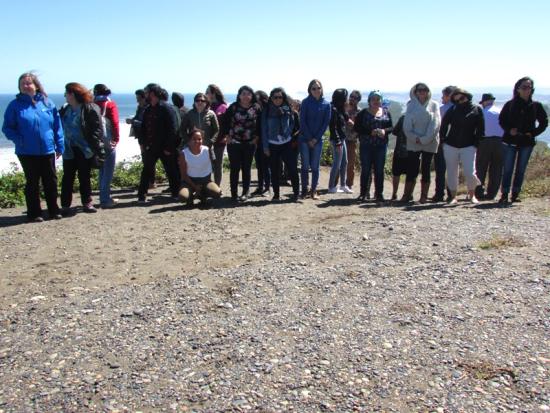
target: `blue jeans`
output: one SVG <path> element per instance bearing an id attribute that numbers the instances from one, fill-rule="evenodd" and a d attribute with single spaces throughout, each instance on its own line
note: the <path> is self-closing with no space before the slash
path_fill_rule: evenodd
<path id="1" fill-rule="evenodd" d="M 532 146 L 520 147 L 504 144 L 503 143 L 504 161 L 502 187 L 502 193 L 507 195 L 510 191 L 510 187 L 512 182 L 512 175 L 515 167 L 515 174 L 512 187 L 512 193 L 519 194 L 523 183 L 525 171 L 531 155 L 533 148 Z"/>
<path id="2" fill-rule="evenodd" d="M 109 204 L 111 200 L 110 194 L 110 190 L 111 184 L 113 177 L 116 159 L 116 148 L 114 148 L 110 151 L 107 150 L 105 160 L 102 166 L 99 170 L 99 190 L 100 204 Z"/>
<path id="3" fill-rule="evenodd" d="M 333 152 L 333 161 L 330 173 L 329 182 L 329 189 L 337 186 L 336 178 L 339 174 L 340 184 L 342 187 L 346 185 L 347 165 L 348 161 L 347 156 L 347 148 L 345 143 L 339 146 L 336 146 L 335 142 L 331 141 Z"/>
<path id="4" fill-rule="evenodd" d="M 362 196 L 366 195 L 368 178 L 372 168 L 374 165 L 375 185 L 375 197 L 383 197 L 384 173 L 384 167 L 387 149 L 387 144 L 383 145 L 373 145 L 366 140 L 362 139 L 360 142 L 360 161 L 361 165 L 360 194 Z"/>
<path id="5" fill-rule="evenodd" d="M 301 178 L 302 192 L 307 191 L 309 180 L 309 170 L 311 167 L 312 175 L 311 190 L 315 191 L 317 187 L 319 179 L 319 170 L 323 144 L 322 139 L 317 142 L 313 148 L 310 147 L 305 140 L 299 140 L 299 147 L 301 159 Z"/>

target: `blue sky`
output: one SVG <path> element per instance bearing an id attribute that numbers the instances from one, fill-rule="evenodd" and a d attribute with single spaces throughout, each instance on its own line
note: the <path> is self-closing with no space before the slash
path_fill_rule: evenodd
<path id="1" fill-rule="evenodd" d="M 305 90 L 310 79 L 319 77 L 328 91 L 338 87 L 392 91 L 408 90 L 417 81 L 425 81 L 434 89 L 449 84 L 456 84 L 472 90 L 510 90 L 517 79 L 525 75 L 533 77 L 539 93 L 550 93 L 550 73 L 549 32 L 550 0 L 509 1 L 505 0 L 417 1 L 323 1 L 280 0 L 274 1 L 201 1 L 167 0 L 149 1 L 135 0 L 45 1 L 29 0 L 25 2 L 2 2 L 0 22 L 1 53 L 3 63 L 0 67 L 0 93 L 16 93 L 16 79 L 23 71 L 36 70 L 49 93 L 61 92 L 65 83 L 75 80 L 91 87 L 96 83 L 107 83 L 115 93 L 130 92 L 150 82 L 158 82 L 169 90 L 188 92 L 204 91 L 208 83 L 217 83 L 227 93 L 235 92 L 242 83 L 267 90 L 280 85 L 292 93 Z"/>

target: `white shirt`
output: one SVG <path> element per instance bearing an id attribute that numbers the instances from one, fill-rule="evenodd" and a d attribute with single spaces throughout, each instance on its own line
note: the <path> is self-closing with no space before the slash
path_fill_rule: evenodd
<path id="1" fill-rule="evenodd" d="M 499 121 L 500 108 L 495 107 L 492 104 L 484 108 L 483 107 L 483 112 L 485 124 L 485 132 L 484 136 L 489 137 L 503 137 L 503 130 L 500 126 Z"/>
<path id="2" fill-rule="evenodd" d="M 189 149 L 188 147 L 184 148 L 182 152 L 184 156 L 187 166 L 187 173 L 189 177 L 194 178 L 203 178 L 209 176 L 212 172 L 212 166 L 210 156 L 209 147 L 202 145 L 200 153 L 198 155 L 194 155 Z"/>

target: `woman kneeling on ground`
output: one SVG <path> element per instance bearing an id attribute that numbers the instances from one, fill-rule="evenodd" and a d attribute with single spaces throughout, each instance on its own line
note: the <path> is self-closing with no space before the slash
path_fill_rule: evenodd
<path id="1" fill-rule="evenodd" d="M 191 134 L 187 146 L 179 153 L 179 166 L 182 179 L 182 187 L 179 193 L 179 197 L 182 202 L 192 205 L 195 196 L 199 197 L 202 205 L 206 204 L 207 198 L 213 198 L 218 199 L 221 195 L 221 189 L 211 180 L 212 168 L 210 150 L 208 146 L 202 145 L 203 139 L 203 131 L 195 129 Z"/>

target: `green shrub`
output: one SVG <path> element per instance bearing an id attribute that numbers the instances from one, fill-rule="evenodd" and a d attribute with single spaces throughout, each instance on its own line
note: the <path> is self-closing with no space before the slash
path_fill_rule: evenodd
<path id="1" fill-rule="evenodd" d="M 16 164 L 12 164 L 12 169 L 7 173 L 0 176 L 0 208 L 12 208 L 19 205 L 23 205 L 25 202 L 24 188 L 25 190 L 25 178 L 24 173 L 17 168 Z"/>

